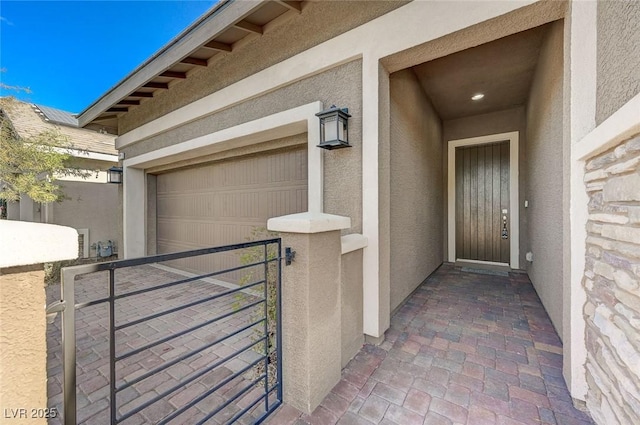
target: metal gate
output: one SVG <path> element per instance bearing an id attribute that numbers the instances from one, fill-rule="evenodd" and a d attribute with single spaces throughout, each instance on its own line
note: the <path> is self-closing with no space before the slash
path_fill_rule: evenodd
<path id="1" fill-rule="evenodd" d="M 61 299 L 48 307 L 47 312 L 62 312 L 63 420 L 66 425 L 78 424 L 78 410 L 81 421 L 117 424 L 133 422 L 165 424 L 202 423 L 260 423 L 282 403 L 282 374 L 280 296 L 281 268 L 281 239 L 267 240 L 97 264 L 69 267 L 62 269 Z M 102 417 L 92 416 L 90 421 L 77 402 L 79 388 L 91 388 L 101 370 L 105 376 L 104 398 L 108 396 L 108 405 L 102 412 Z M 88 356 L 98 371 L 90 370 L 91 384 L 77 383 L 77 361 Z M 185 272 L 194 261 L 211 266 L 207 273 L 197 274 Z M 78 288 L 92 282 L 94 286 L 85 291 L 83 299 L 76 298 Z M 90 354 L 79 351 L 80 341 L 91 350 Z M 93 280 L 75 283 L 90 274 Z M 104 319 L 104 327 L 94 325 Z"/>

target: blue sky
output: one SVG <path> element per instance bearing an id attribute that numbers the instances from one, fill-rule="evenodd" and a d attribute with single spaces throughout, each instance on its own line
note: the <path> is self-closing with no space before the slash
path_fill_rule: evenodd
<path id="1" fill-rule="evenodd" d="M 27 102 L 36 103 L 78 113 L 83 110 L 179 33 L 213 5 L 214 1 L 14 1 L 0 0 L 0 82 L 10 86 L 29 87 L 31 93 L 0 89 L 0 96 L 11 95 Z"/>

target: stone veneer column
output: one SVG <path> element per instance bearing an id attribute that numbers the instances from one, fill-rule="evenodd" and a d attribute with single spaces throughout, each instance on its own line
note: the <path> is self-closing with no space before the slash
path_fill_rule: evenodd
<path id="1" fill-rule="evenodd" d="M 586 404 L 596 423 L 603 425 L 616 424 L 640 424 L 640 134 L 615 147 L 590 159 L 586 164 L 585 182 L 589 198 L 588 210 L 586 267 L 584 281 L 587 297 L 584 313 L 586 317 L 587 364 L 586 369 L 588 388 Z"/>
<path id="2" fill-rule="evenodd" d="M 296 253 L 294 262 L 288 266 L 282 265 L 282 353 L 284 401 L 303 412 L 311 413 L 341 378 L 341 300 L 340 296 L 341 262 L 341 239 L 340 230 L 350 228 L 350 218 L 320 213 L 301 213 L 270 219 L 267 226 L 270 231 L 280 232 L 284 248 L 289 246 Z"/>
<path id="3" fill-rule="evenodd" d="M 47 419 L 43 417 L 47 409 L 46 336 L 46 323 L 44 278 L 43 263 L 78 258 L 78 235 L 76 229 L 52 225 L 5 220 L 0 220 L 0 404 L 0 416 L 5 421 L 23 424 L 47 424 Z"/>

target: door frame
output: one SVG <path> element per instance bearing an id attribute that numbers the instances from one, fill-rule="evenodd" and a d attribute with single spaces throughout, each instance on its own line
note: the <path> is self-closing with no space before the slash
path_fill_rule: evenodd
<path id="1" fill-rule="evenodd" d="M 509 156 L 510 166 L 509 175 L 510 217 L 511 224 L 510 229 L 510 261 L 509 266 L 513 269 L 519 269 L 519 164 L 518 160 L 519 156 L 519 131 L 514 131 L 470 138 L 451 140 L 447 141 L 448 149 L 448 211 L 448 262 L 456 262 L 455 229 L 455 200 L 456 196 L 455 187 L 455 150 L 457 147 L 487 144 L 508 140 L 510 149 Z"/>

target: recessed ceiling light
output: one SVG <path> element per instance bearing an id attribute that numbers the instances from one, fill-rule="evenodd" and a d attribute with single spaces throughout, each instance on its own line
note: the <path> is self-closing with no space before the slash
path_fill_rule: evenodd
<path id="1" fill-rule="evenodd" d="M 483 99 L 485 95 L 482 93 L 477 93 L 471 97 L 472 100 L 477 101 Z"/>

